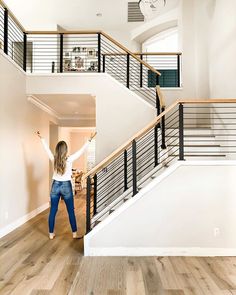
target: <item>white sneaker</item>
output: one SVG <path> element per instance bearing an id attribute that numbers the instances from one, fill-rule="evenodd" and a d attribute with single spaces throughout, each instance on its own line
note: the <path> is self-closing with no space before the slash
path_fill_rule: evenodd
<path id="1" fill-rule="evenodd" d="M 54 233 L 49 233 L 49 239 L 52 240 L 54 239 L 55 235 Z"/>
<path id="2" fill-rule="evenodd" d="M 77 232 L 74 232 L 72 233 L 73 239 L 82 239 L 83 237 L 84 236 L 79 236 Z"/>

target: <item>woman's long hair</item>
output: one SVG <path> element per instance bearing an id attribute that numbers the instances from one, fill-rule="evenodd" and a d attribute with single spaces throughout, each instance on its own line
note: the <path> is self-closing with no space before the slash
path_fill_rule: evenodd
<path id="1" fill-rule="evenodd" d="M 67 145 L 65 141 L 59 141 L 56 146 L 55 150 L 54 161 L 54 171 L 59 174 L 62 175 L 64 174 L 66 169 L 66 165 L 67 153 L 68 149 Z"/>

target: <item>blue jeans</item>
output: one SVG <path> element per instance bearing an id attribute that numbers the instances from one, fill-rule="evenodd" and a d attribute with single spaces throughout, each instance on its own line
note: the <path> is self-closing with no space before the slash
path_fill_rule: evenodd
<path id="1" fill-rule="evenodd" d="M 55 220 L 56 214 L 58 210 L 58 206 L 60 198 L 63 197 L 64 201 L 66 205 L 72 231 L 72 232 L 76 232 L 77 231 L 77 227 L 75 215 L 74 210 L 74 202 L 71 181 L 59 181 L 53 180 L 50 196 L 51 202 L 50 212 L 48 221 L 49 225 L 49 233 L 53 233 L 54 231 Z"/>

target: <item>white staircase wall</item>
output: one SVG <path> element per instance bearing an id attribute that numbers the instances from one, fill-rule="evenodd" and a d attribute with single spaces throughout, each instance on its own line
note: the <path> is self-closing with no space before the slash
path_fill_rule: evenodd
<path id="1" fill-rule="evenodd" d="M 235 212 L 236 202 L 236 188 L 235 184 L 236 166 L 236 161 L 216 161 L 194 162 L 187 161 L 174 164 L 140 191 L 135 197 L 129 200 L 93 229 L 85 238 L 85 255 L 112 255 L 116 256 L 128 255 L 132 256 L 155 255 L 236 255 L 236 216 Z M 219 229 L 219 234 L 215 236 L 216 229 Z"/>
<path id="2" fill-rule="evenodd" d="M 156 114 L 155 108 L 107 74 L 99 73 L 77 73 L 75 74 L 61 74 L 39 75 L 27 75 L 27 92 L 29 95 L 46 94 L 93 94 L 96 98 L 96 128 L 98 132 L 96 140 L 96 162 L 97 164 L 152 120 Z"/>

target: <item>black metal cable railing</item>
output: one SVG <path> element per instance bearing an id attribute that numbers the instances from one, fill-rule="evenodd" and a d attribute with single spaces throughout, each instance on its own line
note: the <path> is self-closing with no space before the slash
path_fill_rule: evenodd
<path id="1" fill-rule="evenodd" d="M 159 70 L 158 71 L 162 74 L 159 78 L 159 83 L 160 87 L 169 87 L 173 88 L 177 87 L 181 87 L 181 58 L 182 54 L 180 53 L 157 53 L 153 52 L 155 53 L 141 53 L 140 58 L 149 64 L 154 68 Z M 151 77 L 153 76 L 152 72 L 148 72 L 148 74 L 146 78 L 149 86 L 150 88 L 153 84 L 153 80 L 155 80 Z"/>
<path id="2" fill-rule="evenodd" d="M 95 212 L 98 213 L 111 203 L 120 195 L 130 187 L 132 186 L 133 177 L 132 170 L 132 146 L 130 146 L 104 169 L 96 173 L 96 193 L 97 199 Z M 145 134 L 136 141 L 136 157 L 137 181 L 141 180 L 143 176 L 150 172 L 160 161 L 163 162 L 168 154 L 164 143 L 164 149 L 163 146 L 162 131 L 161 127 L 158 123 L 157 126 Z M 173 119 L 171 110 L 166 120 L 167 124 Z M 171 138 L 166 138 L 166 144 L 172 144 Z M 175 112 L 175 117 L 177 117 L 176 110 Z M 164 125 L 161 126 L 165 129 Z M 172 152 L 173 148 L 169 151 Z"/>
<path id="3" fill-rule="evenodd" d="M 120 198 L 124 192 L 130 192 L 133 196 L 137 194 L 140 185 L 144 177 L 154 170 L 157 173 L 167 165 L 178 158 L 179 144 L 174 137 L 167 135 L 163 139 L 163 134 L 167 133 L 162 129 L 169 130 L 165 129 L 172 124 L 175 119 L 176 121 L 174 127 L 180 126 L 178 121 L 179 115 L 178 107 L 176 104 L 176 107 L 170 110 L 166 116 L 162 116 L 151 128 L 128 144 L 106 167 L 103 167 L 95 173 L 91 179 L 90 175 L 87 180 L 87 232 L 91 230 L 104 215 L 108 214 L 106 209 L 114 203 L 124 202 Z M 178 131 L 174 131 L 173 135 L 177 135 Z"/>
<path id="4" fill-rule="evenodd" d="M 9 55 L 22 69 L 24 65 L 24 34 L 23 29 L 17 21 L 16 21 L 14 17 L 2 3 L 0 3 L 0 49 L 2 49 L 3 50 L 5 54 Z"/>
<path id="5" fill-rule="evenodd" d="M 64 65 L 63 72 L 70 71 L 95 72 L 98 72 L 98 34 L 84 34 L 80 35 L 72 34 L 68 34 L 63 36 L 63 57 Z"/>
<path id="6" fill-rule="evenodd" d="M 157 53 L 139 53 L 135 55 L 138 56 L 142 60 L 143 60 L 159 71 L 161 74 L 161 76 L 157 76 L 157 74 L 146 68 L 141 64 L 136 63 L 136 61 L 131 59 L 129 63 L 130 68 L 131 68 L 130 72 L 129 83 L 131 84 L 130 89 L 131 89 L 148 101 L 149 101 L 151 97 L 154 104 L 155 100 L 155 89 L 156 85 L 160 85 L 162 87 L 181 87 L 181 53 L 165 53 L 161 54 Z M 112 49 L 112 45 L 108 47 L 103 54 L 103 63 L 106 64 L 106 70 L 116 77 L 120 73 L 119 66 L 122 63 L 124 70 L 128 57 L 126 52 L 122 53 Z M 126 86 L 126 73 L 122 72 L 119 76 L 122 83 Z"/>
<path id="7" fill-rule="evenodd" d="M 20 27 L 16 24 L 13 18 L 9 15 L 8 20 L 8 55 L 22 68 L 23 68 L 23 64 L 24 38 L 24 34 Z"/>
<path id="8" fill-rule="evenodd" d="M 56 34 L 27 34 L 27 50 L 32 53 L 30 57 L 27 62 L 27 72 L 38 73 L 59 72 L 60 62 L 60 56 L 59 49 L 60 37 Z"/>
<path id="9" fill-rule="evenodd" d="M 223 103 L 219 100 L 215 100 L 192 102 L 189 100 L 178 101 L 159 116 L 151 126 L 147 127 L 146 131 L 138 135 L 128 144 L 123 147 L 118 154 L 109 161 L 107 165 L 96 168 L 87 175 L 87 213 L 86 217 L 87 233 L 102 220 L 127 200 L 127 196 L 135 196 L 148 179 L 157 175 L 164 169 L 177 160 L 208 159 L 236 159 L 236 99 L 234 100 L 229 100 Z"/>
<path id="10" fill-rule="evenodd" d="M 184 118 L 185 140 L 184 145 L 185 153 L 185 157 L 189 157 L 196 158 L 200 157 L 209 158 L 216 157 L 224 159 L 234 159 L 236 155 L 236 103 L 220 103 L 216 104 L 212 104 L 204 105 L 206 104 L 186 105 L 184 108 Z"/>
<path id="11" fill-rule="evenodd" d="M 2 49 L 3 51 L 4 47 L 4 9 L 2 5 L 0 3 L 0 49 Z"/>

